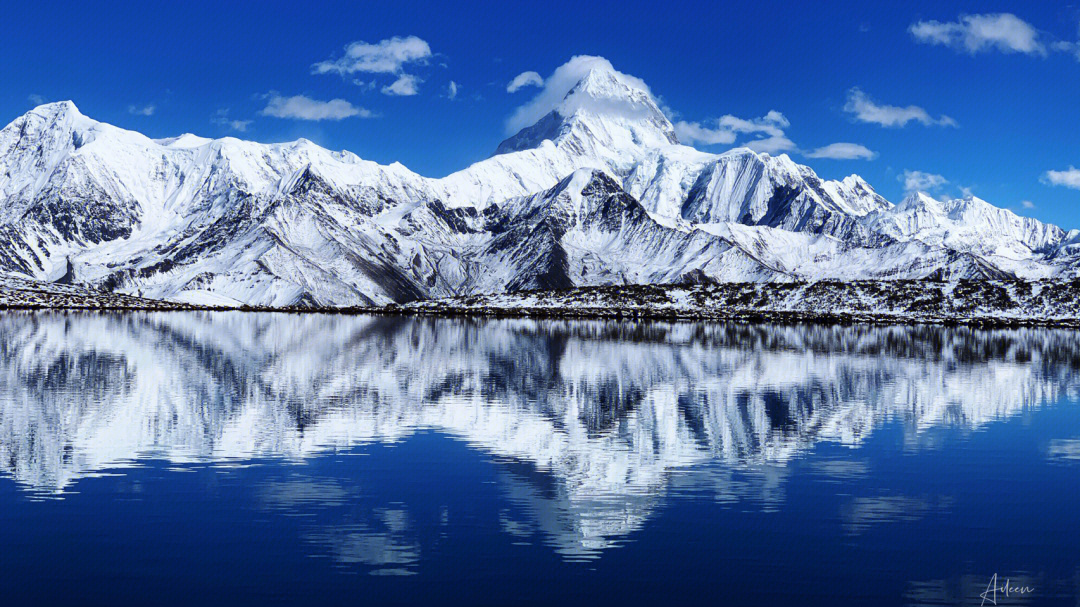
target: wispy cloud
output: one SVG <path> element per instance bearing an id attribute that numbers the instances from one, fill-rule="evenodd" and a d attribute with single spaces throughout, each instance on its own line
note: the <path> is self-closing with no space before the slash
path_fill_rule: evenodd
<path id="1" fill-rule="evenodd" d="M 902 127 L 913 121 L 929 126 L 933 125 L 954 127 L 958 126 L 955 120 L 948 116 L 943 115 L 935 119 L 922 107 L 911 105 L 904 107 L 876 103 L 860 89 L 856 87 L 851 89 L 843 109 L 854 116 L 857 121 L 876 124 L 886 127 Z"/>
<path id="2" fill-rule="evenodd" d="M 316 74 L 336 73 L 344 75 L 360 72 L 389 74 L 400 72 L 404 66 L 411 63 L 424 62 L 432 56 L 432 52 L 427 42 L 415 36 L 394 37 L 375 43 L 369 43 L 361 41 L 353 42 L 346 46 L 344 55 L 337 59 L 318 62 L 312 66 L 312 72 Z"/>
<path id="3" fill-rule="evenodd" d="M 127 111 L 129 114 L 143 116 L 149 116 L 153 115 L 156 109 L 155 105 L 149 104 L 144 106 L 130 105 L 128 106 Z"/>
<path id="4" fill-rule="evenodd" d="M 1051 170 L 1046 172 L 1043 177 L 1043 181 L 1048 184 L 1055 186 L 1062 186 L 1074 189 L 1080 189 L 1080 168 L 1072 166 L 1065 170 Z"/>
<path id="5" fill-rule="evenodd" d="M 456 99 L 459 89 L 459 85 L 454 81 L 450 81 L 447 86 L 446 97 L 451 100 Z"/>
<path id="6" fill-rule="evenodd" d="M 1035 27 L 1011 13 L 961 15 L 955 22 L 920 21 L 911 25 L 908 30 L 918 42 L 935 45 L 947 46 L 956 50 L 973 54 L 995 50 L 1005 53 L 1019 53 L 1044 56 L 1048 53 L 1042 35 Z"/>
<path id="7" fill-rule="evenodd" d="M 46 98 L 40 95 L 36 94 L 29 94 L 27 100 L 36 106 L 44 104 L 47 102 Z"/>
<path id="8" fill-rule="evenodd" d="M 386 95 L 395 96 L 411 96 L 418 94 L 418 86 L 422 81 L 418 77 L 408 74 L 402 74 L 392 83 L 381 88 L 381 92 Z"/>
<path id="9" fill-rule="evenodd" d="M 756 152 L 769 154 L 773 155 L 785 152 L 792 152 L 797 151 L 798 147 L 793 141 L 782 135 L 778 136 L 772 136 L 751 140 L 744 143 L 744 146 Z"/>
<path id="10" fill-rule="evenodd" d="M 267 96 L 269 104 L 258 114 L 272 117 L 314 121 L 329 120 L 340 120 L 351 117 L 370 117 L 374 114 L 368 110 L 354 105 L 343 99 L 334 99 L 327 101 L 316 100 L 302 95 L 287 97 L 272 92 Z"/>
<path id="11" fill-rule="evenodd" d="M 786 137 L 784 131 L 790 124 L 786 117 L 778 111 L 772 110 L 760 118 L 745 119 L 730 115 L 721 116 L 711 124 L 703 124 L 696 122 L 679 121 L 675 125 L 676 134 L 682 142 L 707 145 L 734 144 L 741 134 L 758 136 L 741 144 L 756 151 L 773 154 L 797 149 L 796 145 Z"/>
<path id="12" fill-rule="evenodd" d="M 931 192 L 939 190 L 944 186 L 949 183 L 947 179 L 941 175 L 923 172 L 921 171 L 905 170 L 898 178 L 904 185 L 905 192 Z"/>
<path id="13" fill-rule="evenodd" d="M 706 145 L 732 145 L 745 136 L 750 136 L 737 144 L 760 153 L 776 154 L 788 152 L 801 153 L 810 158 L 835 159 L 873 159 L 878 155 L 864 146 L 854 143 L 838 142 L 808 151 L 803 151 L 784 133 L 791 123 L 780 111 L 772 110 L 762 117 L 749 119 L 726 115 L 704 125 L 697 122 L 680 121 L 675 123 L 676 134 L 684 143 Z"/>
<path id="14" fill-rule="evenodd" d="M 543 86 L 544 81 L 540 74 L 534 71 L 526 71 L 518 75 L 507 85 L 506 89 L 508 93 L 513 93 L 524 87 L 531 86 L 535 86 L 539 87 Z"/>
<path id="15" fill-rule="evenodd" d="M 718 145 L 733 144 L 737 138 L 737 134 L 733 131 L 726 129 L 703 126 L 698 122 L 679 121 L 674 124 L 676 134 L 680 141 L 687 144 Z"/>
<path id="16" fill-rule="evenodd" d="M 1080 41 L 1075 42 L 1063 41 L 1057 41 L 1052 44 L 1051 48 L 1056 51 L 1063 52 L 1074 55 L 1078 61 L 1080 58 Z"/>
<path id="17" fill-rule="evenodd" d="M 221 126 L 224 126 L 239 132 L 245 132 L 250 124 L 254 121 L 246 120 L 230 119 L 229 114 L 230 110 L 226 107 L 218 110 L 211 119 L 211 123 Z"/>
<path id="18" fill-rule="evenodd" d="M 1023 208 L 1026 209 L 1034 209 L 1036 206 L 1032 201 L 1028 200 L 1022 200 L 1020 203 Z"/>
<path id="19" fill-rule="evenodd" d="M 805 154 L 808 158 L 839 159 L 860 159 L 871 160 L 877 157 L 877 153 L 860 144 L 852 143 L 838 142 L 815 149 Z"/>

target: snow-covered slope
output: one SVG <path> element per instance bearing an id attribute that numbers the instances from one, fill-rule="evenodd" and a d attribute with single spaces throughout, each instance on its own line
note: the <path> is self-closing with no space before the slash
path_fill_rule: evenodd
<path id="1" fill-rule="evenodd" d="M 679 144 L 672 126 L 648 91 L 604 66 L 595 67 L 570 89 L 556 109 L 500 145 L 495 155 L 440 180 L 422 177 L 397 164 L 383 166 L 303 141 L 264 145 L 230 138 L 212 140 L 190 135 L 157 140 L 92 120 L 67 101 L 39 106 L 0 130 L 0 272 L 46 281 L 63 281 L 152 297 L 213 304 L 375 304 L 539 286 L 838 278 L 1007 277 L 1038 278 L 1075 275 L 1080 235 L 999 209 L 976 198 L 940 202 L 920 194 L 893 206 L 857 175 L 831 182 L 787 158 L 738 149 L 715 156 Z"/>
<path id="2" fill-rule="evenodd" d="M 1042 223 L 1034 219 L 1020 217 L 1008 210 L 996 207 L 974 196 L 959 199 L 939 201 L 923 193 L 913 193 L 888 212 L 875 214 L 866 220 L 875 230 L 897 239 L 918 241 L 933 245 L 944 245 L 959 251 L 966 251 L 989 256 L 999 256 L 1011 259 L 1024 259 L 1035 253 L 1044 253 L 1052 250 L 1065 238 L 1065 232 L 1059 227 Z"/>

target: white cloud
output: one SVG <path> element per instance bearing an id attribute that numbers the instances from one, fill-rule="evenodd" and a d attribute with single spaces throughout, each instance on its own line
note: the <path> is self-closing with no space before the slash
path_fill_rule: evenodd
<path id="1" fill-rule="evenodd" d="M 680 141 L 687 144 L 697 143 L 707 145 L 731 144 L 735 142 L 737 135 L 734 131 L 718 128 L 711 128 L 703 126 L 697 122 L 693 122 L 679 121 L 674 124 L 676 134 Z"/>
<path id="2" fill-rule="evenodd" d="M 779 111 L 771 110 L 764 117 L 753 119 L 744 119 L 729 115 L 725 115 L 718 120 L 719 126 L 740 133 L 762 133 L 771 137 L 783 135 L 783 129 L 790 126 L 790 122 Z"/>
<path id="3" fill-rule="evenodd" d="M 1080 60 L 1080 41 L 1075 42 L 1063 41 L 1057 41 L 1052 44 L 1051 48 L 1056 51 L 1074 55 L 1077 60 Z"/>
<path id="4" fill-rule="evenodd" d="M 28 97 L 28 101 L 29 101 L 36 106 L 44 104 L 48 101 L 42 96 L 37 94 L 30 94 Z"/>
<path id="5" fill-rule="evenodd" d="M 1024 200 L 1019 204 L 1025 209 L 1034 209 L 1036 205 L 1031 201 L 1029 200 Z"/>
<path id="6" fill-rule="evenodd" d="M 744 146 L 756 152 L 762 153 L 766 153 L 774 155 L 779 153 L 797 150 L 797 146 L 789 139 L 781 135 L 747 141 Z"/>
<path id="7" fill-rule="evenodd" d="M 778 111 L 774 110 L 770 110 L 764 118 L 764 120 L 784 128 L 790 126 L 790 123 L 784 115 Z"/>
<path id="8" fill-rule="evenodd" d="M 247 128 L 253 121 L 251 120 L 245 120 L 229 119 L 229 108 L 224 108 L 217 110 L 211 120 L 214 125 L 224 126 L 236 131 L 245 132 Z"/>
<path id="9" fill-rule="evenodd" d="M 807 153 L 806 156 L 810 158 L 839 159 L 862 159 L 871 160 L 877 157 L 877 153 L 860 144 L 839 142 L 827 145 L 816 149 Z"/>
<path id="10" fill-rule="evenodd" d="M 1074 189 L 1080 189 L 1080 168 L 1071 166 L 1066 170 L 1057 171 L 1051 170 L 1046 172 L 1043 177 L 1043 182 L 1056 186 L 1062 186 Z"/>
<path id="11" fill-rule="evenodd" d="M 149 116 L 153 115 L 156 109 L 155 105 L 151 104 L 143 106 L 129 105 L 127 110 L 129 114 L 144 116 Z"/>
<path id="12" fill-rule="evenodd" d="M 447 98 L 452 100 L 456 98 L 459 90 L 459 86 L 455 81 L 450 81 L 447 87 L 447 92 L 446 94 Z"/>
<path id="13" fill-rule="evenodd" d="M 535 97 L 525 104 L 517 108 L 506 122 L 506 130 L 509 135 L 535 123 L 547 114 L 554 110 L 569 112 L 575 109 L 574 103 L 584 100 L 563 100 L 571 88 L 594 69 L 609 71 L 620 81 L 630 87 L 641 90 L 650 95 L 648 87 L 641 79 L 616 71 L 608 61 L 602 57 L 590 56 L 575 56 L 554 71 L 544 82 L 543 88 Z M 603 111 L 614 112 L 622 110 L 632 111 L 636 108 L 623 108 L 606 106 Z"/>
<path id="14" fill-rule="evenodd" d="M 373 114 L 368 110 L 354 105 L 343 99 L 333 99 L 329 101 L 319 101 L 300 95 L 289 97 L 283 97 L 276 93 L 269 93 L 268 98 L 268 105 L 259 114 L 271 117 L 318 121 L 323 120 L 339 120 L 350 117 L 369 117 Z"/>
<path id="15" fill-rule="evenodd" d="M 678 121 L 675 125 L 676 135 L 685 143 L 696 143 L 704 145 L 733 144 L 740 135 L 759 135 L 759 137 L 745 142 L 741 144 L 755 151 L 773 154 L 796 150 L 797 146 L 785 136 L 784 131 L 791 124 L 783 114 L 775 110 L 771 110 L 764 117 L 749 119 L 740 118 L 732 115 L 726 115 L 715 120 L 715 126 L 705 125 L 695 122 Z"/>
<path id="16" fill-rule="evenodd" d="M 749 119 L 728 115 L 720 117 L 712 123 L 703 125 L 697 122 L 679 121 L 674 124 L 676 134 L 682 142 L 689 144 L 712 145 L 733 145 L 745 134 L 753 138 L 742 140 L 738 145 L 748 148 L 756 152 L 774 155 L 786 152 L 800 152 L 799 148 L 785 133 L 785 129 L 791 125 L 789 121 L 780 111 L 772 110 L 762 117 Z M 864 146 L 853 143 L 835 143 L 807 152 L 801 152 L 810 158 L 851 159 L 872 159 L 878 155 Z"/>
<path id="17" fill-rule="evenodd" d="M 898 178 L 904 185 L 905 192 L 915 192 L 917 191 L 928 192 L 937 190 L 950 182 L 941 175 L 917 171 L 906 170 Z"/>
<path id="18" fill-rule="evenodd" d="M 853 88 L 849 91 L 847 101 L 843 109 L 847 112 L 853 114 L 857 121 L 877 124 L 887 127 L 902 127 L 912 121 L 920 122 L 925 125 L 958 126 L 955 120 L 944 115 L 937 119 L 932 118 L 926 110 L 918 106 L 912 105 L 904 107 L 877 104 L 858 88 Z"/>
<path id="19" fill-rule="evenodd" d="M 962 15 L 954 22 L 924 21 L 916 22 L 909 27 L 909 31 L 917 41 L 934 45 L 943 45 L 972 54 L 996 49 L 1005 53 L 1022 53 L 1032 55 L 1046 55 L 1046 47 L 1038 30 L 1028 23 L 1010 13 Z"/>
<path id="20" fill-rule="evenodd" d="M 410 96 L 418 94 L 418 86 L 422 81 L 418 77 L 407 74 L 401 74 L 394 82 L 389 85 L 382 87 L 381 92 L 384 94 L 394 96 Z"/>
<path id="21" fill-rule="evenodd" d="M 343 75 L 352 74 L 357 72 L 390 74 L 400 72 L 404 66 L 411 63 L 424 62 L 433 55 L 427 42 L 415 36 L 393 37 L 376 43 L 352 42 L 346 46 L 344 56 L 338 59 L 319 62 L 312 65 L 312 72 L 316 74 L 337 73 Z"/>
<path id="22" fill-rule="evenodd" d="M 522 88 L 528 86 L 535 86 L 539 87 L 543 86 L 544 81 L 540 74 L 534 71 L 527 71 L 518 75 L 508 84 L 506 89 L 508 93 L 513 93 Z"/>

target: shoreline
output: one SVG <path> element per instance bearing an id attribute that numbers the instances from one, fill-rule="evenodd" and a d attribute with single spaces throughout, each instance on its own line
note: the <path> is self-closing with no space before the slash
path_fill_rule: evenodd
<path id="1" fill-rule="evenodd" d="M 272 314 L 296 314 L 394 316 L 449 318 L 651 321 L 662 322 L 733 322 L 755 324 L 813 324 L 842 326 L 849 325 L 915 325 L 960 326 L 979 328 L 1035 328 L 1080 329 L 1080 318 L 1036 318 L 981 316 L 912 316 L 885 314 L 820 312 L 816 313 L 784 310 L 735 310 L 725 311 L 619 308 L 583 308 L 561 309 L 544 307 L 478 308 L 457 306 L 419 307 L 396 304 L 380 307 L 311 307 L 209 306 L 193 304 L 157 305 L 153 304 L 141 305 L 116 304 L 92 305 L 0 304 L 0 312 L 229 312 Z"/>
<path id="2" fill-rule="evenodd" d="M 1034 282 L 971 280 L 940 282 L 922 280 L 789 283 L 731 283 L 684 285 L 627 285 L 527 291 L 375 306 L 222 306 L 156 300 L 122 294 L 100 292 L 77 286 L 24 282 L 0 284 L 0 311 L 68 311 L 157 312 L 180 311 L 407 316 L 476 318 L 594 319 L 683 322 L 704 321 L 754 323 L 852 325 L 856 324 L 965 326 L 983 328 L 1012 328 L 1035 327 L 1080 329 L 1080 281 L 1051 280 Z"/>
<path id="3" fill-rule="evenodd" d="M 1030 327 L 1080 329 L 1080 318 L 1058 318 L 986 317 L 906 316 L 890 314 L 838 313 L 823 312 L 817 313 L 780 310 L 734 310 L 727 312 L 716 312 L 700 310 L 663 310 L 590 308 L 565 310 L 546 308 L 506 308 L 483 310 L 458 307 L 449 307 L 442 309 L 409 309 L 402 314 L 409 315 L 443 317 L 522 318 L 582 320 L 591 319 L 664 321 L 690 322 L 703 321 L 781 324 L 872 325 L 920 325 L 965 326 L 984 328 L 1017 328 Z"/>

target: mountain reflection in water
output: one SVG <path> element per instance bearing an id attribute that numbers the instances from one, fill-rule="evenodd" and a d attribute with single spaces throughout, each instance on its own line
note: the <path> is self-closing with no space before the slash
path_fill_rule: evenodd
<path id="1" fill-rule="evenodd" d="M 26 313 L 0 316 L 0 464 L 28 492 L 61 497 L 83 477 L 139 465 L 142 460 L 233 463 L 265 457 L 297 460 L 366 443 L 396 443 L 421 430 L 443 433 L 503 462 L 501 487 L 536 517 L 530 521 L 504 521 L 508 528 L 541 528 L 560 553 L 578 555 L 601 549 L 643 525 L 668 490 L 708 483 L 720 497 L 748 490 L 770 493 L 788 461 L 821 440 L 855 446 L 888 419 L 902 420 L 916 449 L 923 430 L 938 425 L 973 427 L 1076 393 L 1080 338 L 1075 332 L 1046 330 L 978 331 L 964 328 L 776 326 L 733 324 L 637 324 L 608 321 L 471 320 L 232 313 L 66 314 Z M 402 562 L 410 560 L 410 546 L 397 542 L 408 522 L 401 511 L 383 510 L 372 515 L 389 533 L 375 548 Z M 283 508 L 308 494 L 321 501 L 346 499 L 342 488 L 299 485 L 267 487 L 269 507 Z M 894 502 L 855 504 L 850 528 L 893 510 L 914 514 L 935 504 Z M 825 476 L 862 475 L 858 461 L 816 462 Z M 763 482 L 752 487 L 723 486 L 734 469 L 761 475 Z M 1070 443 L 1060 443 L 1054 452 L 1058 458 L 1076 457 Z M 690 476 L 668 487 L 676 470 Z M 714 479 L 693 478 L 695 468 Z"/>

